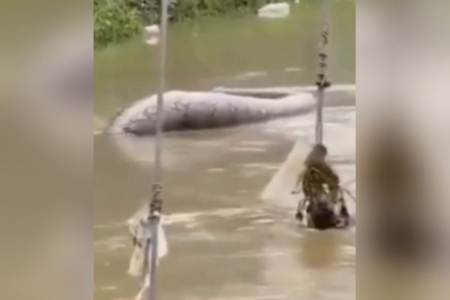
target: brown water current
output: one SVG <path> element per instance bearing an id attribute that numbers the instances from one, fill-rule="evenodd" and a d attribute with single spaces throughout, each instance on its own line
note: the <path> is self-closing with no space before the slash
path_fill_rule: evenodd
<path id="1" fill-rule="evenodd" d="M 265 203 L 260 198 L 260 194 L 297 140 L 306 145 L 313 143 L 315 118 L 313 113 L 262 124 L 227 129 L 167 134 L 164 143 L 164 223 L 169 245 L 169 255 L 162 261 L 159 271 L 159 300 L 244 300 L 355 299 L 355 231 L 317 233 L 299 229 L 294 220 L 294 203 Z M 285 20 L 263 21 L 254 16 L 207 19 L 172 27 L 169 31 L 168 89 L 207 90 L 218 86 L 241 87 L 309 86 L 314 84 L 316 70 L 318 11 L 316 4 L 307 1 L 296 6 L 291 17 Z M 132 299 L 138 291 L 138 283 L 126 274 L 133 245 L 124 222 L 150 197 L 154 139 L 137 139 L 99 134 L 95 136 L 94 250 L 95 258 L 95 280 L 94 295 L 96 300 Z M 96 118 L 106 119 L 128 103 L 155 92 L 156 87 L 154 61 L 156 54 L 136 41 L 95 54 L 95 98 Z M 355 170 L 355 91 L 340 93 L 344 104 L 325 109 L 325 142 L 329 147 L 332 161 L 346 186 L 354 192 Z M 336 84 L 354 84 L 354 2 L 340 1 L 333 4 L 334 13 L 331 51 L 330 76 Z"/>

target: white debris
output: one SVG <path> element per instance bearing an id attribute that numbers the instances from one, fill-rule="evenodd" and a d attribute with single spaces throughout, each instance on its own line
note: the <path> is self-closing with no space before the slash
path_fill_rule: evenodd
<path id="1" fill-rule="evenodd" d="M 135 238 L 135 239 L 141 243 L 135 247 L 132 257 L 130 261 L 129 269 L 128 273 L 134 277 L 139 277 L 143 275 L 144 269 L 144 265 L 145 255 L 149 258 L 151 257 L 151 246 L 148 250 L 148 253 L 145 253 L 145 247 L 144 245 L 147 240 L 148 236 L 151 235 L 150 229 L 146 228 L 145 222 L 149 222 L 145 219 L 138 220 L 134 219 L 130 219 L 128 223 L 130 231 Z M 160 259 L 167 255 L 168 251 L 168 247 L 165 232 L 160 222 L 158 226 L 158 259 Z"/>
<path id="2" fill-rule="evenodd" d="M 151 240 L 152 232 L 152 225 L 146 217 L 138 218 L 136 215 L 128 221 L 130 231 L 137 243 L 134 250 L 130 261 L 128 273 L 133 277 L 144 278 L 144 279 L 141 285 L 141 289 L 135 299 L 138 300 L 142 300 L 147 298 L 146 296 L 149 290 L 151 282 L 151 274 L 149 273 L 152 253 L 152 247 L 147 248 L 145 244 L 150 237 L 150 243 L 155 242 Z M 158 257 L 157 264 L 165 256 L 168 254 L 168 247 L 165 232 L 160 222 L 158 225 L 158 246 L 157 253 Z M 146 268 L 145 264 L 146 260 L 148 264 Z"/>
<path id="3" fill-rule="evenodd" d="M 144 39 L 146 44 L 154 46 L 154 45 L 158 45 L 160 40 L 160 36 L 161 32 L 160 31 L 160 27 L 157 25 L 153 25 L 145 27 L 144 32 Z"/>
<path id="4" fill-rule="evenodd" d="M 277 18 L 285 18 L 289 16 L 290 12 L 290 5 L 287 3 L 272 3 L 264 6 L 258 10 L 258 16 L 262 18 L 268 18 L 272 19 Z"/>

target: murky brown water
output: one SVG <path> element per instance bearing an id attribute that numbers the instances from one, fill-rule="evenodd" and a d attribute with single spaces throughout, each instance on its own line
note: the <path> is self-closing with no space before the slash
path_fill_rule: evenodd
<path id="1" fill-rule="evenodd" d="M 258 299 L 355 299 L 355 232 L 305 232 L 296 226 L 293 216 L 295 203 L 264 203 L 258 196 L 298 139 L 306 144 L 313 142 L 314 114 L 260 125 L 229 129 L 167 135 L 164 146 L 165 172 L 164 201 L 165 226 L 169 244 L 169 254 L 161 263 L 159 283 L 160 299 L 172 300 L 229 299 L 237 300 Z M 173 29 L 172 45 L 185 43 L 193 32 L 198 32 L 197 43 L 187 43 L 184 49 L 173 46 L 169 75 L 170 87 L 184 89 L 211 88 L 216 85 L 243 86 L 309 85 L 314 82 L 315 62 L 315 30 L 305 30 L 317 23 L 316 7 L 306 4 L 289 21 L 263 25 L 256 18 L 199 22 L 191 27 Z M 138 291 L 137 282 L 126 274 L 131 253 L 131 241 L 124 223 L 148 197 L 150 193 L 153 139 L 134 140 L 129 138 L 98 135 L 95 139 L 95 293 L 95 300 L 132 299 Z M 146 84 L 153 75 L 137 59 L 150 56 L 136 44 L 98 54 L 96 60 L 96 99 L 97 117 L 107 116 L 124 104 L 145 95 L 153 89 Z M 350 189 L 354 190 L 355 163 L 355 113 L 354 96 L 347 94 L 348 106 L 326 108 L 326 141 L 337 169 Z M 337 83 L 352 83 L 354 79 L 354 3 L 335 3 L 336 18 L 345 16 L 341 24 L 335 27 L 332 72 Z M 244 24 L 247 31 L 238 35 L 231 34 Z M 226 52 L 213 45 L 219 41 L 226 44 Z M 195 68 L 204 56 L 207 62 Z M 271 46 L 264 49 L 264 43 Z"/>
<path id="2" fill-rule="evenodd" d="M 275 205 L 261 202 L 259 194 L 292 147 L 296 137 L 303 138 L 307 144 L 312 141 L 313 127 L 312 115 L 300 118 L 258 126 L 169 136 L 165 144 L 166 165 L 164 213 L 168 215 L 165 222 L 169 241 L 169 255 L 161 264 L 161 299 L 304 299 L 351 299 L 355 297 L 355 255 L 354 232 L 303 232 L 297 228 L 293 216 L 295 203 Z M 125 275 L 131 250 L 130 238 L 124 223 L 147 197 L 151 181 L 150 162 L 144 155 L 151 159 L 152 141 L 134 141 L 120 138 L 114 141 L 111 137 L 100 136 L 95 140 L 97 183 L 95 197 L 96 223 L 95 234 L 95 299 L 128 299 L 137 291 L 136 283 Z M 329 120 L 327 140 L 334 160 L 343 180 L 351 187 L 354 183 L 354 108 L 329 109 L 327 115 Z"/>

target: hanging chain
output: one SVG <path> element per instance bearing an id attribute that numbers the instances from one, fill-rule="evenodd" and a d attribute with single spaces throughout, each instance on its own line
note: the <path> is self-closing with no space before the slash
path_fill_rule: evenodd
<path id="1" fill-rule="evenodd" d="M 327 0 L 322 0 L 321 11 L 321 27 L 321 41 L 319 53 L 318 57 L 319 61 L 319 69 L 317 75 L 317 80 L 316 84 L 318 88 L 317 118 L 316 123 L 316 144 L 323 144 L 323 109 L 325 97 L 325 90 L 332 85 L 328 80 L 327 82 L 326 73 L 328 56 L 327 53 L 327 48 L 329 41 L 329 10 Z"/>

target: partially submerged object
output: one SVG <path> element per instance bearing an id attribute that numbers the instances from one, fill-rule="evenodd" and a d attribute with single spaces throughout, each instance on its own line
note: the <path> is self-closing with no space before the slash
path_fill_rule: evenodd
<path id="1" fill-rule="evenodd" d="M 316 102 L 312 94 L 306 93 L 300 93 L 277 99 L 268 99 L 245 96 L 230 95 L 213 92 L 196 92 L 172 91 L 164 94 L 164 115 L 163 132 L 207 129 L 229 127 L 244 124 L 266 121 L 280 117 L 285 117 L 308 113 L 313 111 Z M 113 121 L 109 128 L 109 133 L 124 133 L 139 136 L 150 136 L 155 134 L 156 130 L 157 96 L 155 95 L 137 102 L 119 114 Z"/>
<path id="2" fill-rule="evenodd" d="M 261 196 L 262 200 L 268 202 L 291 209 L 296 210 L 296 217 L 299 222 L 307 227 L 322 230 L 338 228 L 345 228 L 354 225 L 350 215 L 355 211 L 350 212 L 345 201 L 344 196 L 348 191 L 339 185 L 339 178 L 338 180 L 325 156 L 319 156 L 319 161 L 315 156 L 315 151 L 322 149 L 316 146 L 311 149 L 307 146 L 300 142 L 297 142 L 285 161 L 264 190 Z M 327 174 L 331 174 L 329 179 L 327 176 L 321 176 Z"/>
<path id="3" fill-rule="evenodd" d="M 297 184 L 297 190 L 293 191 L 294 195 L 303 192 L 304 197 L 300 201 L 297 209 L 296 218 L 301 222 L 306 218 L 306 225 L 311 228 L 315 228 L 321 230 L 336 228 L 347 228 L 350 224 L 350 217 L 344 197 L 344 191 L 341 187 L 339 178 L 326 161 L 326 157 L 328 152 L 326 147 L 320 144 L 316 144 L 305 161 L 305 169 L 300 175 Z"/>
<path id="4" fill-rule="evenodd" d="M 289 16 L 290 12 L 290 5 L 287 3 L 271 3 L 264 6 L 258 10 L 258 16 L 262 18 L 274 19 L 277 18 L 285 18 Z"/>
<path id="5" fill-rule="evenodd" d="M 265 98 L 269 99 L 280 98 L 295 94 L 302 93 L 317 93 L 317 85 L 310 85 L 308 86 L 290 86 L 278 87 L 256 88 L 232 88 L 220 86 L 213 89 L 214 92 L 222 93 L 226 94 L 244 96 L 248 96 L 260 98 Z M 356 86 L 353 84 L 334 84 L 327 89 L 327 104 L 331 100 L 335 101 L 332 99 L 336 96 L 340 97 L 344 97 L 350 101 L 356 101 L 354 97 L 356 93 Z M 351 103 L 352 106 L 355 103 Z"/>

